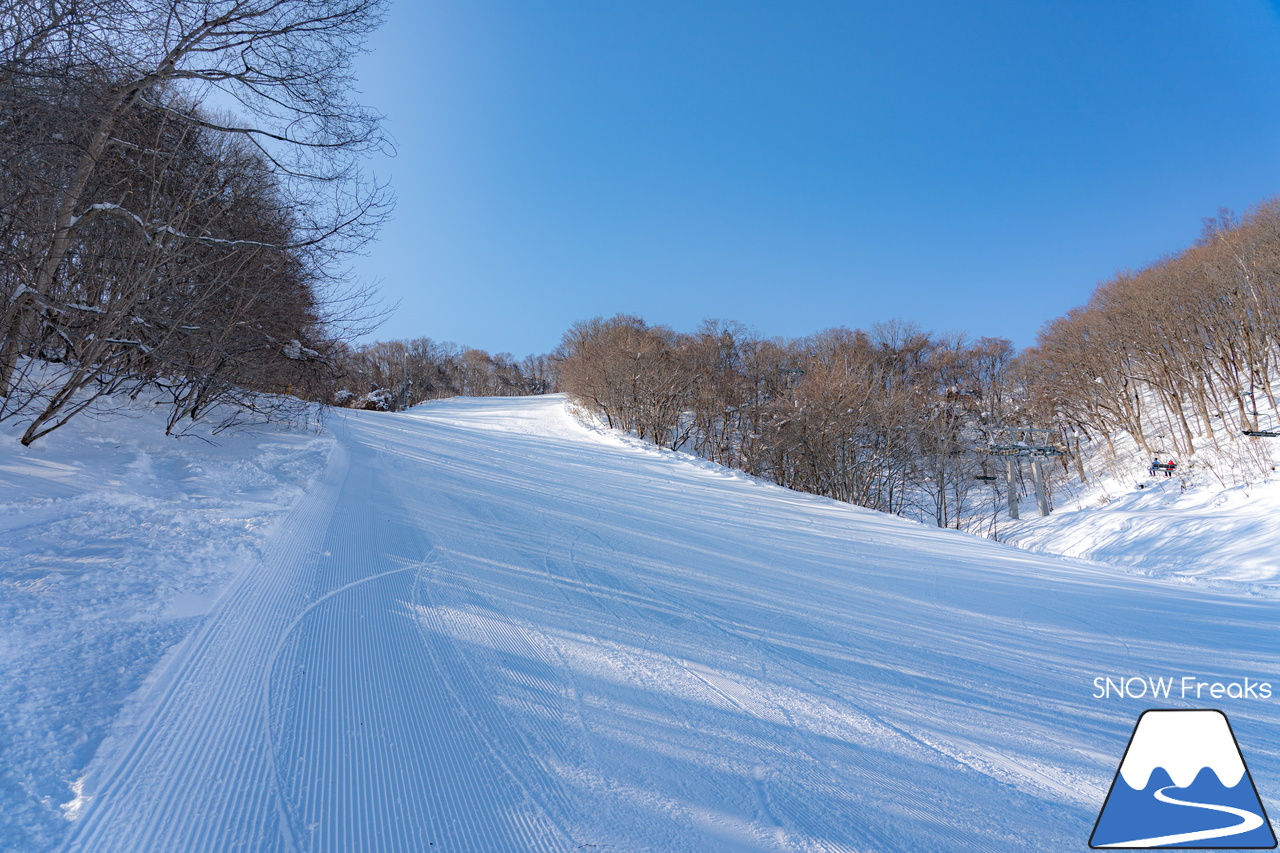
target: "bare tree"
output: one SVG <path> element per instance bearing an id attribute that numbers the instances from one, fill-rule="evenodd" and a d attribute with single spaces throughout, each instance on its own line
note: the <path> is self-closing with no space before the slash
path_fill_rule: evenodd
<path id="1" fill-rule="evenodd" d="M 0 233 L 5 234 L 0 312 L 0 396 L 9 415 L 41 396 L 46 401 L 24 440 L 32 440 L 80 409 L 91 380 L 101 393 L 131 379 L 125 364 L 150 377 L 175 371 L 187 388 L 174 402 L 189 415 L 238 381 L 291 390 L 291 369 L 324 361 L 323 325 L 332 326 L 343 257 L 366 241 L 386 211 L 386 194 L 361 179 L 357 157 L 383 143 L 376 114 L 349 101 L 351 57 L 382 14 L 379 0 L 152 0 L 145 2 L 47 0 L 42 4 L 0 5 L 6 38 L 0 75 L 5 153 L 30 152 L 24 157 L 6 158 L 0 193 Z M 59 340 L 70 371 L 59 389 L 32 393 L 15 381 L 22 357 L 46 357 Z"/>
<path id="2" fill-rule="evenodd" d="M 630 315 L 618 315 L 608 320 L 599 318 L 575 324 L 564 336 L 557 351 L 563 387 L 598 412 L 609 425 L 662 445 L 679 447 L 691 436 L 682 423 L 682 415 L 687 409 L 699 379 L 681 337 L 666 327 L 648 325 L 641 318 Z"/>

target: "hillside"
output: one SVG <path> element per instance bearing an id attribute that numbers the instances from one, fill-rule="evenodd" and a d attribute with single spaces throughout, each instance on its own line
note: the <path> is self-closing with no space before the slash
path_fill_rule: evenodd
<path id="1" fill-rule="evenodd" d="M 147 682 L 125 702 L 106 739 L 59 753 L 68 786 L 59 799 L 26 795 L 44 772 L 42 744 L 87 726 L 75 716 L 58 721 L 58 737 L 45 733 L 40 697 L 21 696 L 34 664 L 5 671 L 3 689 L 28 729 L 9 732 L 2 811 L 13 814 L 0 840 L 36 850 L 291 850 L 1031 851 L 1084 849 L 1135 720 L 1152 699 L 1095 698 L 1095 677 L 1173 677 L 1219 682 L 1280 681 L 1280 627 L 1269 585 L 1204 588 L 1021 550 L 780 488 L 706 462 L 577 424 L 558 397 L 443 400 L 402 413 L 343 412 L 331 419 L 332 440 L 275 435 L 212 451 L 208 472 L 234 471 L 229 453 L 264 460 L 264 444 L 293 447 L 296 474 L 323 469 L 300 497 L 285 475 L 221 492 L 221 524 L 273 490 L 283 518 L 260 508 L 222 595 L 168 625 L 154 649 L 182 638 L 152 671 L 153 653 L 102 695 Z M 1217 699 L 1231 720 L 1264 803 L 1280 799 L 1280 711 L 1274 698 Z M 57 544 L 32 532 L 25 547 L 5 536 L 4 583 L 59 589 L 37 554 Z M 100 502 L 112 483 L 78 483 L 79 496 L 47 494 L 39 512 L 61 512 L 65 501 Z M 31 593 L 11 615 L 36 625 L 58 599 Z M 132 558 L 116 553 L 95 564 L 86 549 L 81 569 L 113 578 Z M 181 481 L 194 494 L 204 479 L 150 467 L 157 491 Z M 87 634 L 109 599 L 67 609 Z M 2 445 L 5 471 L 28 470 L 33 452 Z M 133 554 L 148 553 L 160 532 L 136 523 Z M 9 634 L 5 662 L 29 660 L 27 640 Z M 7 508 L 37 524 L 8 479 Z M 1162 707 L 1207 707 L 1175 696 Z M 133 602 L 149 593 L 120 589 Z"/>
<path id="2" fill-rule="evenodd" d="M 1136 476 L 1127 481 L 1111 480 L 1081 488 L 1076 483 L 1062 489 L 1056 510 L 1048 518 L 1035 517 L 1034 507 L 1025 510 L 1023 520 L 1002 524 L 1000 539 L 1010 544 L 1045 553 L 1080 557 L 1158 577 L 1175 578 L 1189 583 L 1234 588 L 1260 595 L 1280 595 L 1280 481 L 1225 486 L 1204 482 L 1185 484 L 1176 478 Z"/>
<path id="3" fill-rule="evenodd" d="M 1141 574 L 1273 597 L 1280 591 L 1280 482 L 1275 475 L 1280 445 L 1275 439 L 1241 437 L 1239 425 L 1223 419 L 1210 432 L 1196 437 L 1197 451 L 1194 455 L 1175 454 L 1162 444 L 1154 454 L 1145 451 L 1121 431 L 1083 445 L 1081 465 L 1052 466 L 1053 514 L 1040 518 L 1031 499 L 1024 500 L 1021 520 L 1002 519 L 996 529 L 1000 541 L 1043 553 L 1083 558 Z M 1153 456 L 1178 462 L 1170 477 L 1149 469 Z M 1148 411 L 1157 409 L 1155 400 L 1147 400 Z M 1086 482 L 1079 479 L 1082 470 L 1088 474 Z"/>

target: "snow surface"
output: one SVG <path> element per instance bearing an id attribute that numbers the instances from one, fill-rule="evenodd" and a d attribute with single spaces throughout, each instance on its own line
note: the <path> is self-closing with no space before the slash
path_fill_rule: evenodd
<path id="1" fill-rule="evenodd" d="M 1022 521 L 1002 523 L 1000 538 L 1012 545 L 1041 552 L 1084 558 L 1161 577 L 1221 587 L 1236 585 L 1259 593 L 1275 595 L 1280 588 L 1280 481 L 1223 487 L 1203 481 L 1158 476 L 1104 481 L 1080 489 L 1078 497 L 1062 499 L 1051 515 L 1042 519 L 1024 505 Z"/>
<path id="2" fill-rule="evenodd" d="M 66 474 L 69 491 L 15 503 L 31 541 L 3 540 L 5 604 L 19 622 L 57 633 L 60 618 L 75 626 L 46 645 L 5 628 L 3 652 L 7 758 L 0 847 L 78 851 L 328 850 L 983 851 L 1083 850 L 1136 719 L 1151 699 L 1094 698 L 1098 676 L 1194 676 L 1205 681 L 1280 680 L 1280 624 L 1268 586 L 1206 588 L 1028 552 L 778 488 L 733 471 L 576 423 L 559 397 L 441 400 L 404 413 L 346 412 L 333 418 L 336 445 L 323 471 L 296 503 L 279 468 L 260 464 L 268 493 L 244 496 L 249 531 L 146 521 L 175 482 L 186 482 L 193 510 L 236 493 L 204 484 L 256 450 L 224 447 L 185 480 L 149 450 L 129 498 L 133 521 L 100 511 L 73 537 L 40 528 L 46 518 L 74 529 L 73 501 L 109 508 L 110 495 L 82 484 L 121 459 Z M 134 584 L 118 554 L 100 564 L 76 549 L 114 540 L 144 565 L 177 566 L 182 547 L 232 578 L 216 602 L 190 606 L 187 621 L 159 618 L 194 582 Z M 1280 711 L 1274 699 L 1222 699 L 1264 803 L 1280 796 Z M 26 704 L 23 684 L 44 662 L 72 704 Z M 93 633 L 117 611 L 149 614 L 146 639 Z M 32 561 L 42 550 L 107 586 L 77 593 L 65 570 Z M 323 457 L 323 440 L 279 436 L 300 462 Z M 122 667 L 100 684 L 93 643 L 121 643 L 97 656 Z M 49 456 L 50 490 L 73 455 L 64 447 Z M 27 453 L 3 447 L 30 481 L 42 479 Z M 53 583 L 11 605 L 9 588 Z M 293 504 L 274 526 L 265 506 Z M 1175 696 L 1160 707 L 1206 707 Z"/>
<path id="3" fill-rule="evenodd" d="M 130 694 L 138 690 L 169 649 L 198 624 L 236 573 L 255 563 L 273 524 L 325 467 L 333 438 L 272 428 L 256 434 L 191 435 L 181 440 L 164 436 L 164 411 L 119 403 L 131 416 L 96 420 L 84 415 L 27 448 L 20 446 L 18 424 L 0 423 L 0 851 L 41 851 L 55 848 L 83 807 L 80 777 Z"/>

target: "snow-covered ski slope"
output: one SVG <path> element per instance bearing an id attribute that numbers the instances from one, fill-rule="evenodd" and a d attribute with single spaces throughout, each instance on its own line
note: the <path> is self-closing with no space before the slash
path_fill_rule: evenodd
<path id="1" fill-rule="evenodd" d="M 259 564 L 244 571 L 125 713 L 91 765 L 65 851 L 956 851 L 1083 851 L 1135 720 L 1146 707 L 1222 707 L 1230 718 L 1263 801 L 1280 811 L 1280 699 L 1094 699 L 1095 676 L 1192 676 L 1209 681 L 1271 680 L 1280 696 L 1280 624 L 1276 598 L 1191 588 L 1014 549 L 784 490 L 708 464 L 581 426 L 552 398 L 443 400 L 402 414 L 346 413 L 333 424 L 340 443 L 325 473 L 293 510 Z"/>

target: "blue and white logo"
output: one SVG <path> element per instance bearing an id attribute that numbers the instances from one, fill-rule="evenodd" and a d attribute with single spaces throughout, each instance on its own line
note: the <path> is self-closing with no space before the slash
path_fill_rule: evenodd
<path id="1" fill-rule="evenodd" d="M 1217 710 L 1148 710 L 1139 718 L 1090 840 L 1090 847 L 1114 849 L 1153 848 L 1274 849 L 1277 842 L 1226 716 Z"/>

